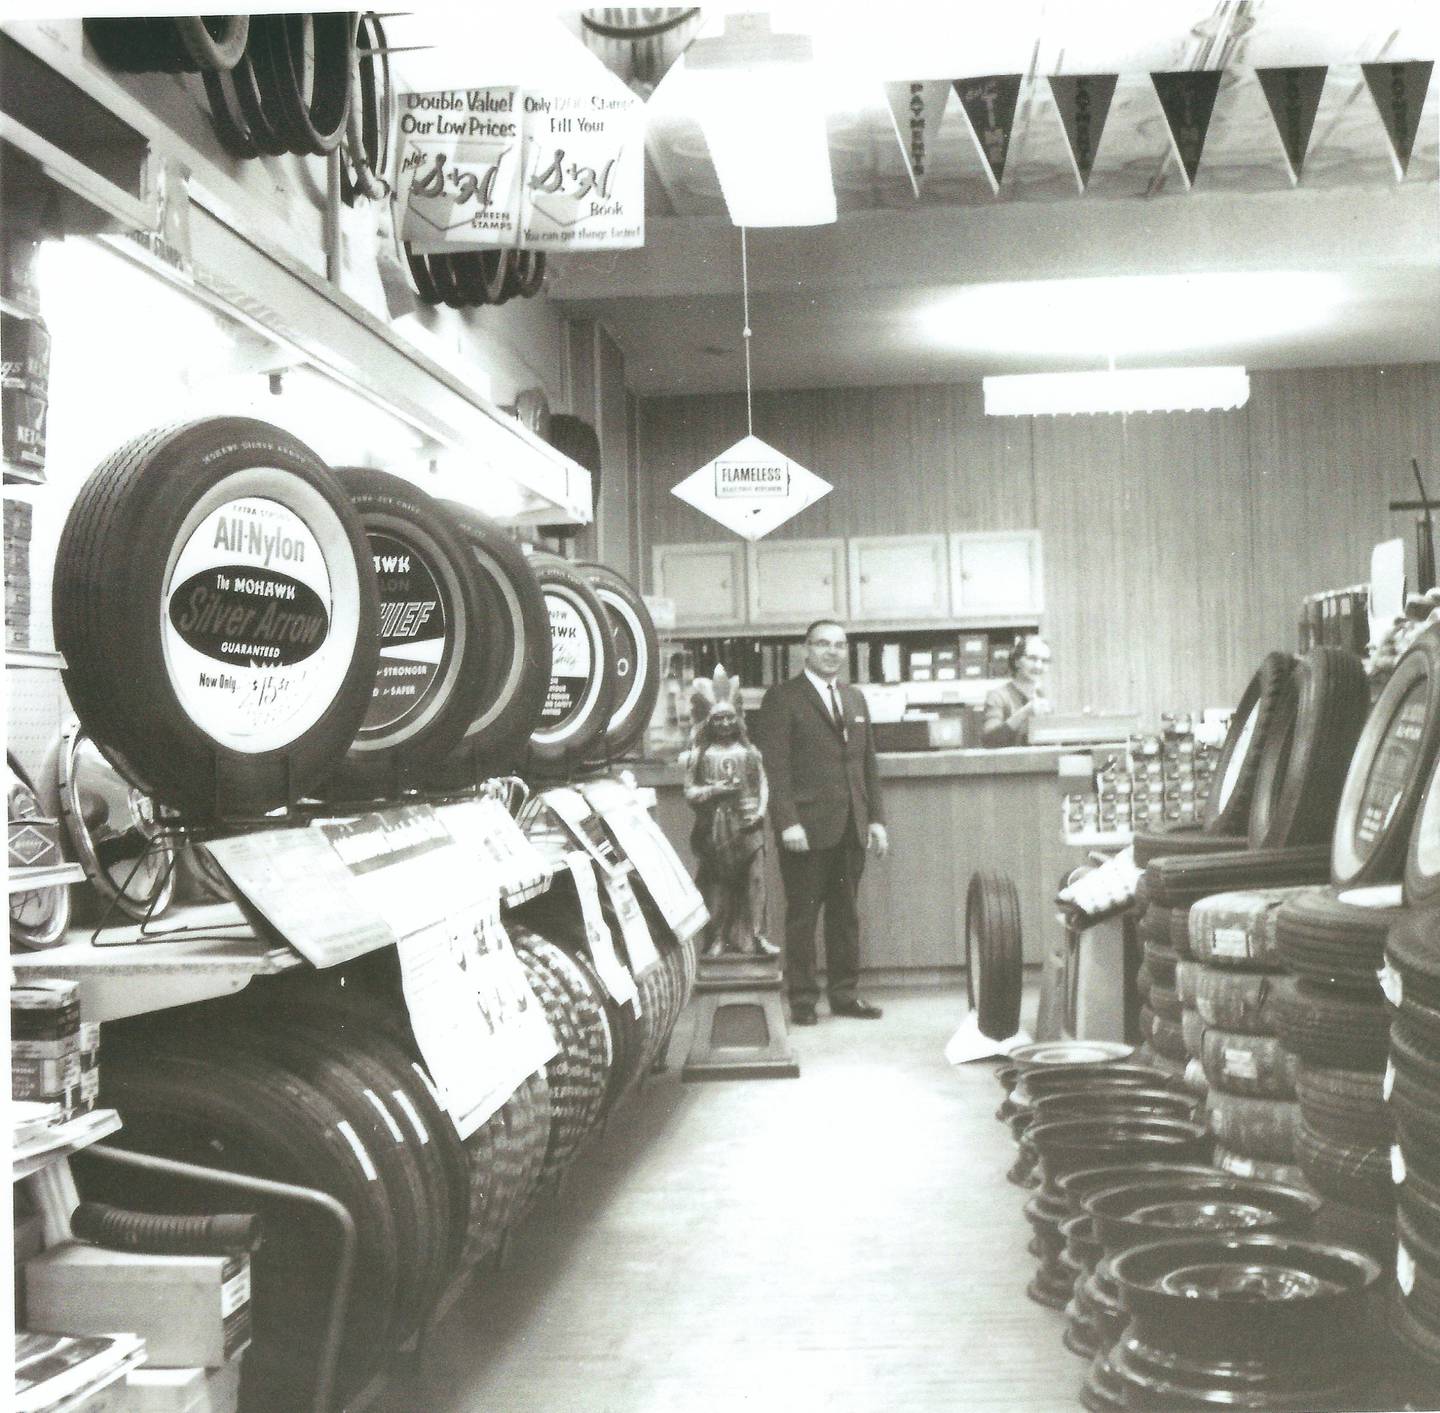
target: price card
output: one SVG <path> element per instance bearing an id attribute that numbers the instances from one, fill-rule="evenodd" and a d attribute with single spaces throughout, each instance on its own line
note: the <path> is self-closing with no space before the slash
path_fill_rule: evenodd
<path id="1" fill-rule="evenodd" d="M 601 879 L 620 923 L 622 937 L 632 973 L 637 976 L 660 959 L 641 908 L 628 879 L 622 875 L 611 876 L 602 872 Z"/>
<path id="2" fill-rule="evenodd" d="M 642 807 L 634 803 L 612 807 L 604 813 L 603 819 L 625 857 L 630 861 L 664 919 L 678 940 L 698 932 L 708 919 L 708 914 L 702 897 L 677 853 L 649 813 Z"/>
<path id="3" fill-rule="evenodd" d="M 328 842 L 353 879 L 353 885 L 399 938 L 432 926 L 484 900 L 494 889 L 493 880 L 483 877 L 457 846 L 433 809 L 427 805 L 393 808 L 349 819 L 320 822 L 312 827 Z"/>
<path id="4" fill-rule="evenodd" d="M 575 885 L 587 934 L 590 955 L 596 971 L 611 998 L 619 1005 L 634 1004 L 638 1015 L 638 992 L 632 975 L 620 959 L 603 915 L 593 863 L 588 855 L 578 850 L 567 855 L 566 863 Z"/>
<path id="5" fill-rule="evenodd" d="M 442 806 L 436 812 L 456 842 L 467 854 L 489 866 L 504 902 L 519 901 L 544 891 L 552 876 L 551 867 L 498 800 L 486 797 Z"/>
<path id="6" fill-rule="evenodd" d="M 624 873 L 627 866 L 616 850 L 599 817 L 580 793 L 574 789 L 565 787 L 544 791 L 540 798 L 560 821 L 565 831 L 577 845 L 591 855 L 606 874 L 613 875 Z"/>
<path id="7" fill-rule="evenodd" d="M 242 898 L 299 953 L 318 968 L 333 966 L 395 942 L 397 934 L 356 885 L 354 878 L 320 832 L 308 829 L 266 830 L 211 842 L 209 849 Z"/>
<path id="8" fill-rule="evenodd" d="M 492 888 L 487 900 L 401 940 L 398 947 L 404 992 L 417 1044 L 462 1139 L 469 1136 L 501 1107 L 518 1085 L 557 1054 L 557 1042 L 500 921 L 498 893 Z"/>

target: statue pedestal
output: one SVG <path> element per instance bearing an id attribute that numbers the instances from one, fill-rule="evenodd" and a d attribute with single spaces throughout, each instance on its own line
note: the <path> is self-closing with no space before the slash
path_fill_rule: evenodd
<path id="1" fill-rule="evenodd" d="M 800 1067 L 789 1047 L 778 959 L 742 957 L 701 959 L 695 988 L 696 1022 L 691 1047 L 681 1073 L 686 1082 L 725 1079 L 798 1078 Z"/>

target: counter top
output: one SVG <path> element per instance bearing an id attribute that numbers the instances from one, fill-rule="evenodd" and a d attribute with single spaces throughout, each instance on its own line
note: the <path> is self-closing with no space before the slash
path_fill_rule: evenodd
<path id="1" fill-rule="evenodd" d="M 881 779 L 928 777 L 1023 775 L 1057 775 L 1059 758 L 1090 747 L 1022 746 L 997 749 L 961 749 L 878 753 L 878 761 Z M 630 766 L 640 784 L 654 786 L 678 786 L 681 782 L 681 770 L 677 761 L 652 760 L 636 762 Z"/>

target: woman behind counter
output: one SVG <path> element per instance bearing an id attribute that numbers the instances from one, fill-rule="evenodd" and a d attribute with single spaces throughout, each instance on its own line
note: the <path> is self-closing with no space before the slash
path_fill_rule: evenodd
<path id="1" fill-rule="evenodd" d="M 1018 636 L 1008 657 L 1012 679 L 986 696 L 980 744 L 987 748 L 1028 745 L 1033 716 L 1048 714 L 1052 708 L 1043 688 L 1051 660 L 1049 645 L 1037 634 Z"/>

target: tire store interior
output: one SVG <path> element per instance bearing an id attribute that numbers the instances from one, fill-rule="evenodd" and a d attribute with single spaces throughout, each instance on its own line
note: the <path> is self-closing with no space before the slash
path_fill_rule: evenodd
<path id="1" fill-rule="evenodd" d="M 1440 6 L 1420 0 L 1099 0 L 583 9 L 422 2 L 412 11 L 0 18 L 0 219 L 14 1356 L 16 1413 L 793 1413 L 1440 1409 L 1440 77 Z"/>

